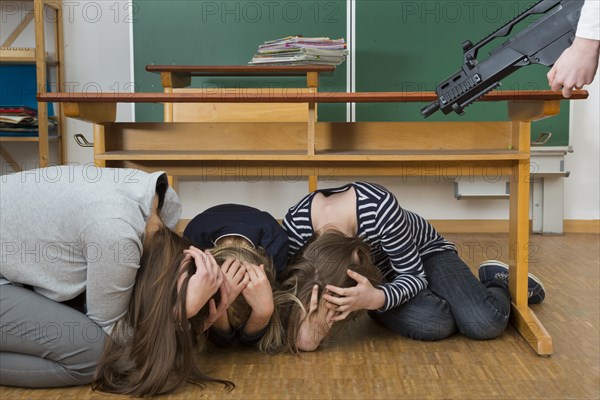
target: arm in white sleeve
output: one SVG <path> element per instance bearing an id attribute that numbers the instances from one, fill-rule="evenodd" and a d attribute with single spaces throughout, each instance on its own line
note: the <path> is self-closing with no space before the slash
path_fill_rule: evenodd
<path id="1" fill-rule="evenodd" d="M 587 39 L 600 41 L 600 0 L 586 0 L 583 6 L 578 24 L 576 36 Z"/>

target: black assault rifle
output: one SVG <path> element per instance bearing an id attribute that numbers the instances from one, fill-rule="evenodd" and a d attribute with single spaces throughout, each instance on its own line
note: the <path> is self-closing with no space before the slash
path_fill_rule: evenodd
<path id="1" fill-rule="evenodd" d="M 462 116 L 466 107 L 500 85 L 500 80 L 511 74 L 521 67 L 532 64 L 553 65 L 564 50 L 570 46 L 574 38 L 582 6 L 584 0 L 542 0 L 475 45 L 469 40 L 463 42 L 464 63 L 461 69 L 436 87 L 438 99 L 421 110 L 421 115 L 426 118 L 440 109 L 445 115 L 453 111 Z M 529 16 L 536 14 L 546 14 L 492 51 L 489 56 L 480 63 L 477 59 L 477 54 L 480 48 L 497 38 L 509 35 L 514 26 Z"/>

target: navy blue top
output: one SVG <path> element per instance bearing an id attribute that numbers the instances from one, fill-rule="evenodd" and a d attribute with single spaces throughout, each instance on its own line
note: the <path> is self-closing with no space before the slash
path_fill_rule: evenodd
<path id="1" fill-rule="evenodd" d="M 282 271 L 286 265 L 288 253 L 288 236 L 276 219 L 267 212 L 248 206 L 236 204 L 224 204 L 210 208 L 199 214 L 191 220 L 184 231 L 184 237 L 188 238 L 193 244 L 203 249 L 212 248 L 217 240 L 225 236 L 239 236 L 245 238 L 256 248 L 262 247 L 268 256 L 272 258 L 276 274 Z"/>

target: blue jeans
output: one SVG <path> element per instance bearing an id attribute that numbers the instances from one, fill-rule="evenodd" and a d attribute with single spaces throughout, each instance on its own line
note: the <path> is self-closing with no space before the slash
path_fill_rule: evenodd
<path id="1" fill-rule="evenodd" d="M 0 285 L 0 385 L 26 387 L 55 387 L 91 384 L 97 363 L 103 351 L 107 336 L 102 329 L 84 314 L 68 306 L 51 300 L 31 290 L 11 284 Z"/>
<path id="2" fill-rule="evenodd" d="M 446 338 L 457 331 L 472 339 L 483 340 L 498 337 L 506 328 L 510 312 L 510 297 L 507 285 L 494 282 L 485 286 L 475 277 L 469 268 L 454 251 L 443 251 L 424 256 L 423 261 L 428 287 L 405 304 L 382 313 L 374 311 L 369 312 L 371 318 L 395 332 L 413 339 L 432 341 Z"/>

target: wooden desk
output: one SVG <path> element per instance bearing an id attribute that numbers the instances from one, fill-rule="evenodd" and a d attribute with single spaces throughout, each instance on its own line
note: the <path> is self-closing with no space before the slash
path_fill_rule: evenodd
<path id="1" fill-rule="evenodd" d="M 317 94 L 320 76 L 333 74 L 335 66 L 315 65 L 289 66 L 238 66 L 217 66 L 147 65 L 146 71 L 160 74 L 164 93 L 171 94 L 191 95 L 223 93 L 230 99 L 236 98 L 241 101 L 198 103 L 164 103 L 164 122 L 302 122 L 317 122 L 317 103 L 309 101 L 295 102 L 286 101 L 278 102 L 270 101 L 267 108 L 263 103 L 244 102 L 248 95 L 275 98 L 279 96 L 287 97 L 291 94 Z M 254 78 L 275 77 L 305 77 L 307 87 L 294 87 L 290 85 L 272 88 L 216 88 L 209 84 L 202 88 L 189 88 L 193 77 L 229 78 L 234 77 Z M 317 177 L 309 174 L 308 179 L 310 191 L 317 189 Z M 171 184 L 177 190 L 179 181 L 177 176 L 171 176 Z"/>
<path id="2" fill-rule="evenodd" d="M 336 70 L 334 66 L 317 65 L 295 66 L 202 66 L 158 65 L 149 65 L 145 68 L 148 72 L 159 73 L 161 77 L 161 83 L 165 93 L 199 93 L 200 89 L 185 90 L 191 83 L 192 77 L 283 77 L 302 76 L 306 77 L 307 90 L 302 93 L 316 93 L 319 83 L 319 75 L 330 75 Z M 164 103 L 164 122 L 181 122 L 174 114 L 173 103 Z M 296 109 L 289 109 L 290 102 L 285 102 L 280 104 L 281 115 L 295 115 Z M 274 94 L 272 93 L 287 94 L 289 89 L 259 89 L 255 92 L 267 94 Z M 244 115 L 251 116 L 260 109 L 247 106 L 242 111 Z M 315 103 L 308 103 L 309 108 L 308 112 L 312 114 L 316 112 Z M 241 90 L 231 89 L 230 93 L 246 94 L 248 89 Z M 204 92 L 215 92 L 210 89 Z M 264 117 L 259 112 L 259 118 Z M 220 114 L 213 111 L 212 114 Z"/>
<path id="3" fill-rule="evenodd" d="M 116 102 L 208 103 L 308 103 L 310 108 L 321 102 L 428 102 L 435 99 L 434 93 L 326 93 L 250 94 L 231 93 L 226 89 L 217 93 L 121 93 L 117 94 L 49 93 L 39 95 L 39 101 L 64 102 L 66 116 L 94 122 L 94 160 L 98 166 L 138 168 L 149 171 L 160 169 L 177 176 L 225 176 L 232 171 L 244 176 L 314 176 L 325 178 L 329 175 L 354 177 L 367 176 L 485 175 L 490 173 L 510 176 L 510 219 L 509 223 L 510 271 L 509 285 L 512 298 L 512 323 L 539 355 L 550 355 L 553 351 L 552 338 L 527 305 L 528 279 L 530 148 L 530 122 L 559 113 L 561 93 L 548 91 L 524 92 L 494 92 L 486 96 L 482 101 L 508 101 L 508 122 L 384 122 L 326 123 L 316 122 L 314 113 L 307 122 L 201 122 L 115 123 Z M 586 99 L 587 92 L 578 90 L 571 99 Z"/>

